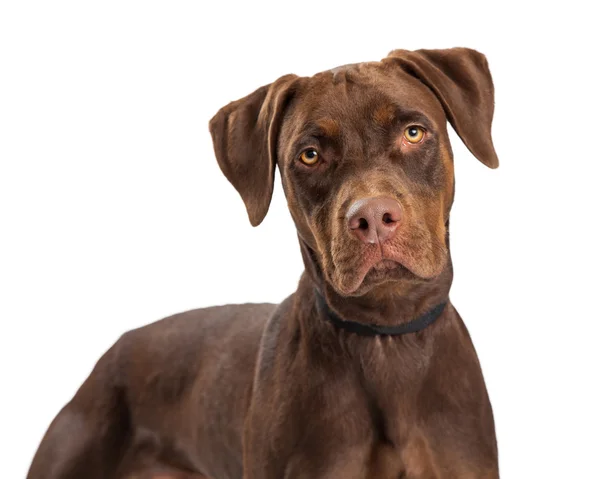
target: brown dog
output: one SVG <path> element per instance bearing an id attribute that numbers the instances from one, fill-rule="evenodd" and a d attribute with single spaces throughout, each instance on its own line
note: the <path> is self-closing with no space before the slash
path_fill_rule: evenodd
<path id="1" fill-rule="evenodd" d="M 233 305 L 186 312 L 125 334 L 100 360 L 89 378 L 52 423 L 31 465 L 29 479 L 118 478 L 196 478 L 229 479 L 498 478 L 497 452 L 492 412 L 478 360 L 463 321 L 447 299 L 453 275 L 448 248 L 448 222 L 454 191 L 453 160 L 446 127 L 447 119 L 474 155 L 490 168 L 498 165 L 490 134 L 493 111 L 493 87 L 485 56 L 463 48 L 446 50 L 394 51 L 383 61 L 344 66 L 306 78 L 288 75 L 221 109 L 209 124 L 219 166 L 245 202 L 251 223 L 258 226 L 268 211 L 277 164 L 298 234 L 306 270 L 296 292 L 279 305 Z"/>

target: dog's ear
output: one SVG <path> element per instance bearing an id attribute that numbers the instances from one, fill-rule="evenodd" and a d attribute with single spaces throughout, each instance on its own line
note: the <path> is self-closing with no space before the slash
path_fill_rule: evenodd
<path id="1" fill-rule="evenodd" d="M 452 126 L 473 155 L 490 168 L 496 168 L 499 163 L 493 144 L 491 134 L 491 127 L 494 109 L 494 88 L 486 57 L 475 50 L 464 48 L 453 48 L 437 50 L 418 50 L 414 51 L 400 50 L 393 50 L 385 60 L 396 63 L 405 71 L 418 79 L 430 88 L 439 99 Z"/>
<path id="2" fill-rule="evenodd" d="M 215 116 L 210 120 L 209 127 L 217 160 L 222 172 L 236 189 L 244 201 L 251 224 L 255 227 L 262 222 L 268 210 L 273 191 L 277 149 L 277 142 L 285 108 L 291 93 L 291 85 L 297 77 L 293 75 L 287 75 L 241 99 L 230 103 L 219 110 Z"/>

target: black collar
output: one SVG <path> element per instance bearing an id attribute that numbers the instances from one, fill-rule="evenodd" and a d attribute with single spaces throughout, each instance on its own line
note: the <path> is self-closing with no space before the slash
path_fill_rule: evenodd
<path id="1" fill-rule="evenodd" d="M 328 305 L 320 292 L 316 291 L 318 308 L 322 310 L 329 321 L 338 328 L 363 336 L 375 336 L 380 335 L 389 336 L 406 334 L 421 331 L 434 322 L 439 318 L 447 305 L 446 301 L 439 304 L 421 316 L 408 322 L 393 326 L 374 325 L 356 322 L 340 318 Z"/>

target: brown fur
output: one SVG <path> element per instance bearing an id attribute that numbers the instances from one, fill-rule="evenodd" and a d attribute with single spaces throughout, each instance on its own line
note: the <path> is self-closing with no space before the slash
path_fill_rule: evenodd
<path id="1" fill-rule="evenodd" d="M 306 270 L 295 293 L 279 305 L 233 305 L 186 312 L 127 333 L 103 356 L 86 382 L 50 426 L 31 466 L 28 479 L 115 478 L 309 479 L 498 478 L 498 466 L 493 417 L 478 359 L 464 324 L 450 302 L 439 319 L 421 332 L 399 336 L 364 337 L 336 329 L 316 308 L 315 287 L 323 293 L 330 308 L 341 317 L 364 323 L 392 325 L 413 319 L 447 298 L 453 276 L 447 240 L 449 216 L 454 194 L 454 171 L 446 124 L 448 119 L 473 154 L 490 168 L 498 165 L 490 134 L 493 111 L 493 86 L 485 57 L 471 49 L 396 51 L 380 62 L 347 65 L 303 79 L 290 74 L 221 109 L 209 123 L 219 165 L 244 200 L 251 223 L 257 226 L 268 212 L 276 166 L 280 169 L 287 200 L 297 229 Z M 345 215 L 353 201 L 374 196 L 393 198 L 403 209 L 396 235 L 385 243 L 363 243 L 349 232 Z M 421 144 L 409 144 L 402 136 L 407 126 L 418 124 L 427 131 Z M 309 167 L 298 160 L 305 148 L 317 148 L 320 161 Z M 395 266 L 389 269 L 377 267 L 385 260 Z"/>

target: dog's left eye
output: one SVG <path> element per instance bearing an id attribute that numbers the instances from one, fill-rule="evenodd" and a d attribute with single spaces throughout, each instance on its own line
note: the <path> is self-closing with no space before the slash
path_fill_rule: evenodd
<path id="1" fill-rule="evenodd" d="M 301 153 L 300 158 L 300 159 L 304 164 L 309 165 L 313 165 L 318 161 L 319 157 L 318 153 L 315 149 L 311 148 L 312 149 L 308 149 Z"/>
<path id="2" fill-rule="evenodd" d="M 423 138 L 425 132 L 423 128 L 413 125 L 405 129 L 404 134 L 404 138 L 410 143 L 416 144 L 420 142 Z"/>

